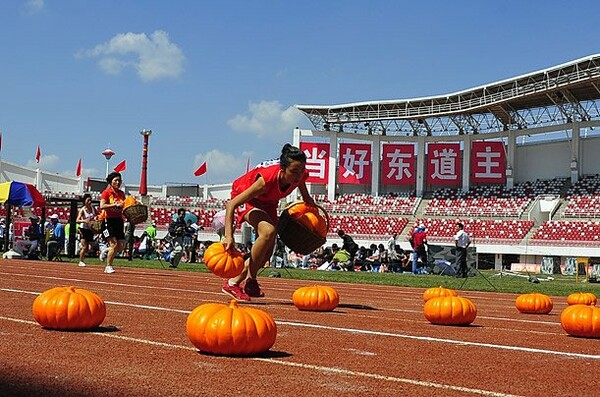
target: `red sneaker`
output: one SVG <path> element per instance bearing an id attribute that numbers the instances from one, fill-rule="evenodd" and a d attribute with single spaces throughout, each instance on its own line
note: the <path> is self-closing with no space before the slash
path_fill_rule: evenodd
<path id="1" fill-rule="evenodd" d="M 244 291 L 248 296 L 255 297 L 264 297 L 265 295 L 263 291 L 261 289 L 256 279 L 255 279 L 250 278 L 246 280 L 244 287 Z"/>
<path id="2" fill-rule="evenodd" d="M 222 292 L 230 296 L 236 300 L 239 301 L 250 301 L 250 297 L 237 285 L 231 286 L 229 285 L 228 280 L 225 280 L 224 287 L 223 285 Z"/>

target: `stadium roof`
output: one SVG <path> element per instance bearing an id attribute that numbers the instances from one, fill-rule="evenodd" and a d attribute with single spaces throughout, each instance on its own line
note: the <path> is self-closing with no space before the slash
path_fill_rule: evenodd
<path id="1" fill-rule="evenodd" d="M 600 121 L 600 53 L 543 70 L 445 95 L 408 99 L 360 102 L 335 105 L 296 105 L 309 119 L 316 130 L 352 132 L 359 134 L 399 136 L 477 134 L 565 124 L 571 122 Z"/>

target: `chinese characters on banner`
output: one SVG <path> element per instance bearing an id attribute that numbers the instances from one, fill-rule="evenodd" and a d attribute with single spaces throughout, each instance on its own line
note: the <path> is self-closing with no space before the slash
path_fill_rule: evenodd
<path id="1" fill-rule="evenodd" d="M 383 144 L 381 170 L 382 170 L 381 179 L 383 185 L 414 185 L 416 180 L 415 175 L 415 167 L 414 144 Z"/>
<path id="2" fill-rule="evenodd" d="M 300 149 L 307 155 L 307 160 L 306 169 L 310 172 L 306 182 L 310 183 L 325 184 L 327 183 L 329 165 L 329 144 L 324 143 L 300 142 Z"/>
<path id="3" fill-rule="evenodd" d="M 504 143 L 499 141 L 488 142 L 480 141 L 472 142 L 471 169 L 471 182 L 496 183 L 506 183 L 506 159 L 504 147 Z"/>
<path id="4" fill-rule="evenodd" d="M 339 156 L 338 181 L 342 184 L 371 184 L 371 169 L 372 165 L 371 160 L 371 144 L 348 144 L 340 143 Z"/>
<path id="5" fill-rule="evenodd" d="M 427 183 L 433 185 L 455 185 L 461 182 L 461 173 L 462 157 L 460 147 L 460 143 L 429 143 L 427 146 L 428 151 L 427 162 Z"/>
<path id="6" fill-rule="evenodd" d="M 462 177 L 462 152 L 459 143 L 429 143 L 427 147 L 427 183 L 431 185 L 456 185 L 461 183 Z M 414 186 L 416 182 L 416 166 L 415 145 L 411 143 L 402 144 L 392 143 L 382 144 L 381 177 L 381 184 L 386 185 L 395 185 Z M 471 158 L 471 182 L 478 183 L 506 183 L 506 156 L 503 142 L 490 142 L 478 141 L 472 143 Z M 338 182 L 344 184 L 370 184 L 372 172 L 371 150 L 371 144 L 341 143 L 339 147 L 339 157 Z M 328 143 L 301 142 L 300 147 L 307 157 L 307 163 L 306 167 L 309 172 L 308 183 L 327 184 L 329 172 L 329 159 L 330 155 Z"/>

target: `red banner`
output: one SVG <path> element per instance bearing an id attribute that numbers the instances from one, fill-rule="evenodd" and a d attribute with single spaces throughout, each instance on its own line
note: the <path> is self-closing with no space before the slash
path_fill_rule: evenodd
<path id="1" fill-rule="evenodd" d="M 329 143 L 300 142 L 300 149 L 307 155 L 307 160 L 306 169 L 310 172 L 306 182 L 318 184 L 327 184 L 329 168 Z"/>
<path id="2" fill-rule="evenodd" d="M 494 183 L 500 183 L 502 184 L 506 182 L 506 156 L 503 142 L 497 141 L 490 142 L 480 141 L 472 142 L 471 159 L 471 182 Z"/>
<path id="3" fill-rule="evenodd" d="M 371 184 L 371 169 L 372 165 L 371 160 L 371 144 L 347 144 L 340 144 L 339 157 L 338 182 L 342 184 Z"/>
<path id="4" fill-rule="evenodd" d="M 120 173 L 125 171 L 126 169 L 126 160 L 124 160 L 122 161 L 114 167 L 114 171 Z"/>
<path id="5" fill-rule="evenodd" d="M 208 163 L 204 162 L 194 171 L 194 176 L 201 176 L 207 172 L 207 164 Z"/>
<path id="6" fill-rule="evenodd" d="M 414 185 L 416 180 L 415 173 L 415 159 L 414 152 L 415 148 L 414 144 L 383 144 L 381 170 L 381 180 L 383 185 Z"/>
<path id="7" fill-rule="evenodd" d="M 461 183 L 461 176 L 462 154 L 460 148 L 460 143 L 429 143 L 427 146 L 428 151 L 427 160 L 427 180 L 428 184 L 437 185 L 455 185 Z"/>

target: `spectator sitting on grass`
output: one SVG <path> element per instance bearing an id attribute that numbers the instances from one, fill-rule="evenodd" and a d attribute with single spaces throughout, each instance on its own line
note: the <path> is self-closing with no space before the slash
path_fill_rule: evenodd
<path id="1" fill-rule="evenodd" d="M 334 268 L 345 271 L 354 271 L 354 267 L 352 262 L 352 258 L 349 252 L 344 249 L 340 249 L 336 244 L 333 244 L 332 249 L 333 253 L 334 253 L 333 257 L 331 261 L 331 267 Z"/>

